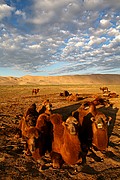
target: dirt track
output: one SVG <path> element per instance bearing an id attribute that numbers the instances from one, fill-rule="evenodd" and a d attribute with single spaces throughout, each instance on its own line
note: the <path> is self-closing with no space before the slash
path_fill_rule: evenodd
<path id="1" fill-rule="evenodd" d="M 34 96 L 31 95 L 30 87 L 24 86 L 5 87 L 1 86 L 0 89 L 0 125 L 0 177 L 1 180 L 31 180 L 44 179 L 48 180 L 50 179 L 55 180 L 66 179 L 77 179 L 88 180 L 86 179 L 95 180 L 111 180 L 120 179 L 120 143 L 119 145 L 120 137 L 120 97 L 116 98 L 111 98 L 110 100 L 114 105 L 111 107 L 106 108 L 102 106 L 98 107 L 101 111 L 108 115 L 112 117 L 112 121 L 110 125 L 108 130 L 109 134 L 109 142 L 108 151 L 103 153 L 99 152 L 100 151 L 89 152 L 87 156 L 87 161 L 86 165 L 73 166 L 69 166 L 64 164 L 62 168 L 57 170 L 53 169 L 49 157 L 45 156 L 47 168 L 43 172 L 39 172 L 37 164 L 31 157 L 26 157 L 23 152 L 24 148 L 24 145 L 21 139 L 15 139 L 14 137 L 16 132 L 14 127 L 18 125 L 21 118 L 23 114 L 29 105 L 35 102 L 38 108 L 43 100 L 47 98 L 51 101 L 56 112 L 63 114 L 65 120 L 68 115 L 74 110 L 78 108 L 83 101 L 92 99 L 96 92 L 100 93 L 97 87 L 90 86 L 88 90 L 89 94 L 85 94 L 85 90 L 77 91 L 75 86 L 70 90 L 78 92 L 84 99 L 77 102 L 68 102 L 64 97 L 60 97 L 59 92 L 64 88 L 54 86 L 48 87 L 43 86 L 40 91 L 38 95 Z M 118 92 L 120 87 L 117 87 Z M 103 158 L 103 161 L 100 159 Z"/>

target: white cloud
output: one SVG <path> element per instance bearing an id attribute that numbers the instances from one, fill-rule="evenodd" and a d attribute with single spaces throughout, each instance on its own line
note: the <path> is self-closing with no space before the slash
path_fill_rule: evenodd
<path id="1" fill-rule="evenodd" d="M 112 8 L 110 7 L 118 9 L 120 8 L 120 1 L 118 0 L 84 0 L 84 5 L 87 10 L 99 10 L 103 8 L 105 9 L 106 8 Z"/>
<path id="2" fill-rule="evenodd" d="M 9 6 L 6 4 L 0 4 L 0 20 L 1 20 L 6 17 L 8 17 L 12 14 L 11 13 L 14 9 L 14 8 Z"/>
<path id="3" fill-rule="evenodd" d="M 34 45 L 30 45 L 27 47 L 34 50 L 42 48 L 41 47 L 41 45 L 40 44 L 36 44 Z"/>
<path id="4" fill-rule="evenodd" d="M 107 33 L 107 29 L 101 29 L 99 26 L 96 30 L 96 28 L 89 28 L 89 30 L 91 34 L 94 34 L 94 36 L 99 37 L 105 35 Z"/>
<path id="5" fill-rule="evenodd" d="M 120 31 L 115 28 L 111 27 L 108 31 L 108 35 L 111 36 L 116 36 L 120 34 Z"/>
<path id="6" fill-rule="evenodd" d="M 87 10 L 91 10 L 96 9 L 102 5 L 103 1 L 104 0 L 84 0 L 84 5 Z"/>
<path id="7" fill-rule="evenodd" d="M 105 37 L 99 38 L 100 37 L 96 38 L 95 36 L 91 36 L 90 39 L 89 43 L 87 44 L 91 46 L 94 44 L 100 44 L 106 41 L 106 38 Z"/>
<path id="8" fill-rule="evenodd" d="M 84 42 L 77 42 L 75 45 L 77 47 L 85 45 L 84 44 Z"/>
<path id="9" fill-rule="evenodd" d="M 83 5 L 83 0 L 64 0 L 58 1 L 50 0 L 52 1 L 46 0 L 39 1 L 37 0 L 33 0 L 34 4 L 33 9 L 33 13 L 31 17 L 31 23 L 33 23 L 37 25 L 40 24 L 40 25 L 48 23 L 55 23 L 68 22 L 72 20 L 74 21 L 76 16 L 81 16 L 82 12 L 83 14 L 83 10 L 85 7 Z"/>
<path id="10" fill-rule="evenodd" d="M 19 10 L 18 9 L 15 13 L 16 15 L 21 16 L 25 19 L 26 19 L 26 15 L 25 12 L 23 12 Z"/>
<path id="11" fill-rule="evenodd" d="M 0 12 L 4 12 L 1 14 L 1 19 L 4 20 L 4 17 L 8 17 L 6 22 L 2 21 L 0 25 L 0 66 L 15 66 L 22 70 L 32 72 L 45 71 L 49 73 L 52 68 L 54 72 L 64 74 L 68 73 L 87 72 L 92 72 L 95 66 L 99 72 L 99 70 L 108 68 L 108 61 L 109 63 L 109 69 L 116 68 L 115 61 L 119 58 L 118 53 L 120 51 L 119 47 L 120 39 L 120 29 L 119 31 L 120 23 L 120 18 L 119 14 L 117 10 L 117 4 L 119 7 L 119 1 L 103 0 L 65 0 L 58 1 L 50 0 L 42 0 L 44 1 L 32 0 L 33 4 L 29 7 L 30 13 L 26 7 L 20 10 L 16 6 L 16 10 L 11 6 L 6 5 Z M 8 21 L 15 16 L 12 22 Z M 12 10 L 15 12 L 11 14 Z"/>
<path id="12" fill-rule="evenodd" d="M 99 21 L 101 22 L 100 23 L 101 27 L 106 28 L 110 26 L 111 24 L 109 20 L 103 19 Z"/>

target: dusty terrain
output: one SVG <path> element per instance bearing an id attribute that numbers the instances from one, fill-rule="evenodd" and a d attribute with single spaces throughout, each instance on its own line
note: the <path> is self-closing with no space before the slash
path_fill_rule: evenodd
<path id="1" fill-rule="evenodd" d="M 4 85 L 0 86 L 0 179 L 3 180 L 38 180 L 44 179 L 49 180 L 58 180 L 77 179 L 88 180 L 86 179 L 95 180 L 116 180 L 120 179 L 120 145 L 119 143 L 120 137 L 120 85 L 108 85 L 108 87 L 112 92 L 116 92 L 119 96 L 118 98 L 109 98 L 110 102 L 113 103 L 113 107 L 108 107 L 98 106 L 98 108 L 106 114 L 112 117 L 111 123 L 108 129 L 109 137 L 109 142 L 108 151 L 103 153 L 98 151 L 93 152 L 89 151 L 87 158 L 87 163 L 84 165 L 69 166 L 65 163 L 62 168 L 57 170 L 52 168 L 51 162 L 48 156 L 45 157 L 46 163 L 47 168 L 41 172 L 38 171 L 38 167 L 36 162 L 30 157 L 25 156 L 23 151 L 24 149 L 24 144 L 21 138 L 17 139 L 13 137 L 16 135 L 15 127 L 18 126 L 20 120 L 22 116 L 26 110 L 32 103 L 36 103 L 37 107 L 42 104 L 43 100 L 48 99 L 50 100 L 52 104 L 55 111 L 62 114 L 65 120 L 67 116 L 71 114 L 71 112 L 78 108 L 82 102 L 86 100 L 93 100 L 96 94 L 102 97 L 102 93 L 99 89 L 100 85 L 89 85 L 85 84 L 83 85 L 54 85 L 56 86 L 48 85 L 41 85 L 36 86 L 28 85 L 12 85 L 6 86 Z M 64 91 L 62 90 L 67 90 L 71 93 L 78 93 L 82 100 L 75 102 L 70 102 L 66 101 L 65 97 L 60 97 L 59 93 Z M 36 95 L 31 94 L 33 88 L 39 88 L 40 92 Z M 100 159 L 103 158 L 103 161 Z"/>
<path id="2" fill-rule="evenodd" d="M 120 75 L 118 74 L 93 74 L 89 75 L 73 75 L 55 76 L 32 76 L 28 75 L 20 77 L 4 77 L 0 76 L 0 85 L 57 85 L 74 84 L 114 84 L 112 85 L 118 84 L 119 86 L 120 82 Z"/>

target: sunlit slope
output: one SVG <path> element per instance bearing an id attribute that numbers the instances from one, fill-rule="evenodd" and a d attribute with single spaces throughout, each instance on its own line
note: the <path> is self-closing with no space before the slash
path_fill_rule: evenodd
<path id="1" fill-rule="evenodd" d="M 75 75 L 57 76 L 31 76 L 29 75 L 21 77 L 4 77 L 0 76 L 0 85 L 30 85 L 35 84 L 42 85 L 46 85 L 51 84 L 49 85 L 68 84 L 120 84 L 120 75 L 114 75 L 116 74 L 111 75 L 107 74 L 96 74 L 92 75 Z"/>

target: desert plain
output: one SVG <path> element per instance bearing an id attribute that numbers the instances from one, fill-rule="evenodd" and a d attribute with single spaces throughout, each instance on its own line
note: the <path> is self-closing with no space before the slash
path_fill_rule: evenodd
<path id="1" fill-rule="evenodd" d="M 6 79 L 5 77 L 0 77 L 0 180 L 43 180 L 41 179 L 49 180 L 66 180 L 70 179 L 91 180 L 119 180 L 120 178 L 120 75 L 112 77 L 102 75 L 102 76 L 87 77 L 86 79 L 82 78 L 80 81 L 77 76 L 73 78 L 69 77 L 58 78 L 54 81 L 52 81 L 52 78 L 46 78 L 42 79 L 35 77 L 28 76 L 24 78 L 18 82 L 18 78 L 14 78 L 10 77 Z M 82 165 L 76 165 L 70 166 L 64 163 L 61 169 L 53 169 L 52 166 L 51 160 L 48 155 L 44 157 L 46 162 L 46 169 L 40 172 L 37 164 L 31 157 L 24 154 L 24 144 L 21 138 L 16 138 L 16 129 L 24 113 L 27 109 L 32 103 L 36 103 L 37 109 L 45 99 L 49 99 L 52 104 L 54 110 L 58 113 L 62 114 L 64 121 L 70 115 L 72 111 L 76 110 L 84 101 L 89 101 L 94 100 L 96 96 L 103 97 L 102 91 L 100 91 L 100 87 L 105 87 L 103 86 L 107 86 L 110 91 L 115 93 L 119 95 L 118 97 L 114 98 L 109 98 L 109 101 L 114 105 L 107 107 L 100 105 L 96 108 L 113 118 L 108 127 L 109 142 L 108 143 L 108 149 L 106 152 L 94 151 L 95 152 L 89 151 L 87 155 L 87 160 L 86 164 Z M 67 101 L 65 97 L 60 97 L 60 92 L 63 92 L 65 89 L 71 93 L 75 93 L 79 94 L 80 100 L 78 101 Z M 39 93 L 36 95 L 32 95 L 32 88 L 39 88 Z M 108 96 L 103 98 L 108 99 Z"/>

